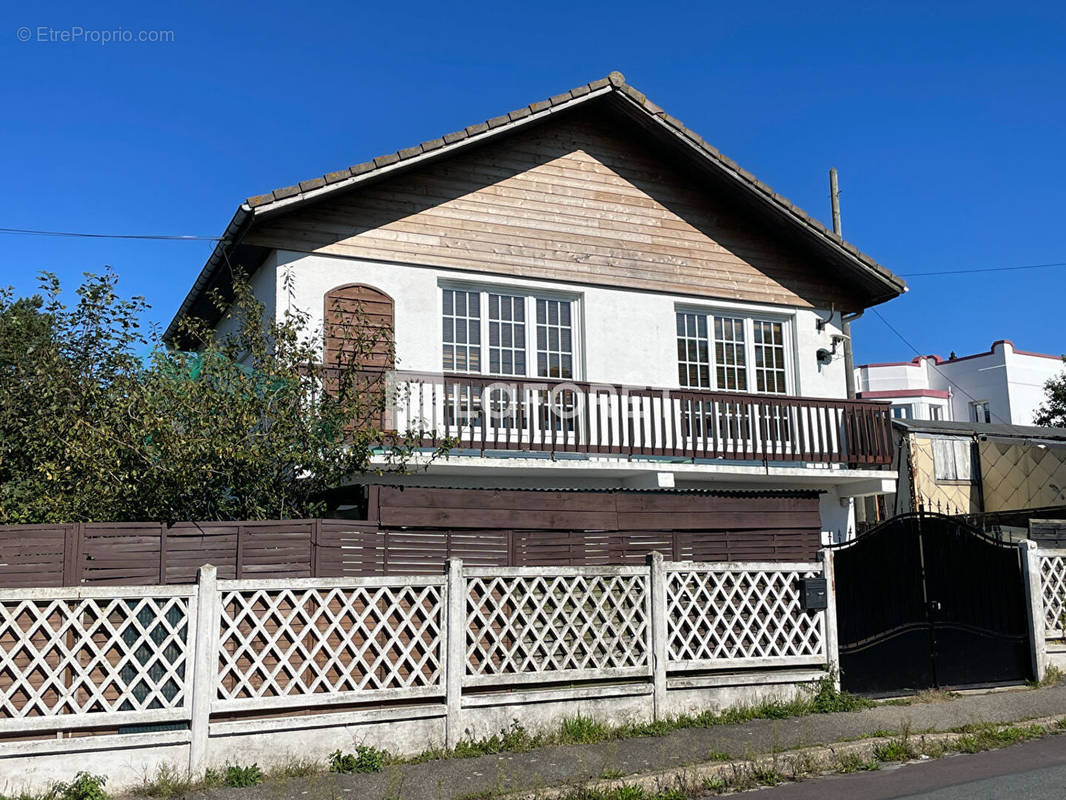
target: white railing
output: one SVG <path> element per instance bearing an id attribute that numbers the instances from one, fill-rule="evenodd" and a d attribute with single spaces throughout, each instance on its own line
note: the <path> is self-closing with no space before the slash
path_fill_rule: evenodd
<path id="1" fill-rule="evenodd" d="M 653 697 L 656 716 L 666 712 L 667 673 L 828 664 L 826 612 L 801 609 L 797 586 L 799 578 L 822 574 L 822 564 L 670 564 L 654 553 L 643 567 L 465 568 L 453 559 L 441 576 L 217 581 L 215 567 L 201 567 L 198 586 L 29 590 L 0 592 L 0 736 L 27 731 L 58 732 L 76 728 L 187 723 L 190 769 L 199 773 L 210 760 L 211 737 L 246 725 L 233 715 L 284 716 L 300 709 L 340 713 L 422 701 L 440 710 L 449 745 L 459 740 L 463 710 L 488 688 L 552 686 L 585 681 L 585 697 L 625 680 L 642 684 Z"/>

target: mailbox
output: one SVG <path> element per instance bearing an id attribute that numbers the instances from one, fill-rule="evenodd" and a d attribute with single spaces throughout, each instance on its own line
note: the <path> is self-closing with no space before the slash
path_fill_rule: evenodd
<path id="1" fill-rule="evenodd" d="M 799 579 L 800 604 L 801 609 L 809 611 L 827 610 L 827 583 L 825 577 L 808 577 Z"/>

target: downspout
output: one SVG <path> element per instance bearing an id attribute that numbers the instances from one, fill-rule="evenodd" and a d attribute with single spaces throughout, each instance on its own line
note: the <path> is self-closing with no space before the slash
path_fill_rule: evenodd
<path id="1" fill-rule="evenodd" d="M 844 338 L 843 347 L 846 375 L 846 390 L 848 399 L 855 399 L 856 391 L 850 323 L 862 317 L 863 311 L 846 314 L 842 314 L 841 321 L 842 334 Z"/>

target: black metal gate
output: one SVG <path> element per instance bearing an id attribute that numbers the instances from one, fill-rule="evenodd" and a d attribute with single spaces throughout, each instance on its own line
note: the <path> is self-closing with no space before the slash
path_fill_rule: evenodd
<path id="1" fill-rule="evenodd" d="M 921 513 L 897 516 L 833 550 L 839 643 L 839 663 L 843 688 L 869 694 L 906 692 L 924 689 L 1016 683 L 1032 678 L 1029 632 L 1020 550 L 1014 545 L 1002 544 L 952 517 Z"/>

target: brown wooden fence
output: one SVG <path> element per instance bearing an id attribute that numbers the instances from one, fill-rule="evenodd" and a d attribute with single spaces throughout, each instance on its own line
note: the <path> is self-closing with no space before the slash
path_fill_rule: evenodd
<path id="1" fill-rule="evenodd" d="M 144 585 L 194 582 L 199 565 L 214 564 L 221 579 L 335 577 L 440 573 L 446 558 L 461 558 L 471 566 L 590 566 L 643 563 L 645 555 L 656 550 L 672 560 L 729 561 L 796 561 L 812 559 L 820 546 L 820 521 L 816 492 L 696 492 L 542 491 L 374 487 L 370 487 L 369 520 L 311 519 L 307 520 L 157 523 L 88 523 L 0 526 L 0 587 L 15 588 L 83 585 Z"/>

